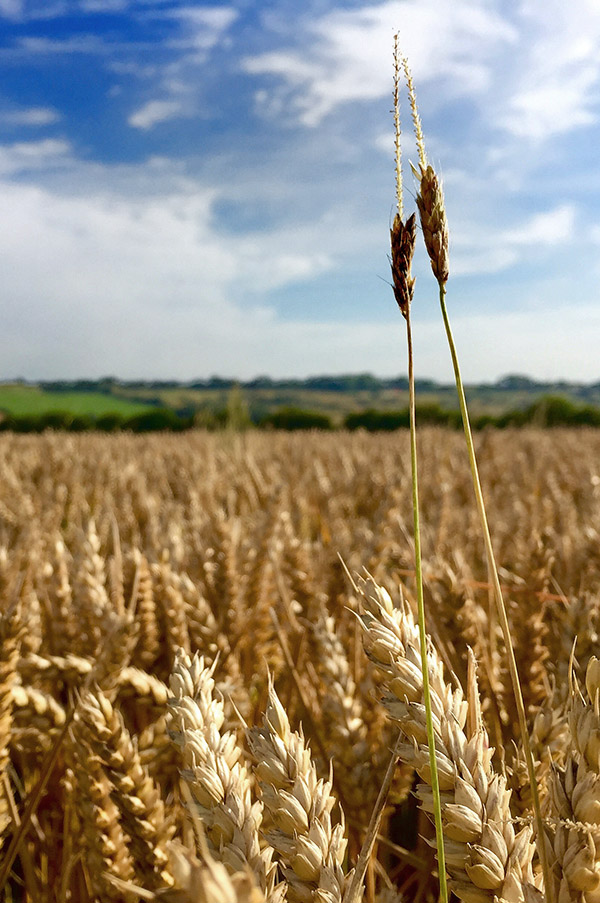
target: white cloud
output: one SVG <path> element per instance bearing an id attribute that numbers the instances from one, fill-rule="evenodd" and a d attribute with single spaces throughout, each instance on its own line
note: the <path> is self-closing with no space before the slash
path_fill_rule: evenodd
<path id="1" fill-rule="evenodd" d="M 488 238 L 484 247 L 475 243 L 465 249 L 459 246 L 456 250 L 451 245 L 450 254 L 450 260 L 451 272 L 453 276 L 476 276 L 496 274 L 508 270 L 518 262 L 520 254 L 512 247 L 498 245 Z"/>
<path id="2" fill-rule="evenodd" d="M 7 320 L 0 341 L 3 374 L 63 375 L 101 372 L 190 375 L 241 366 L 246 336 L 251 336 L 256 350 L 263 326 L 277 320 L 268 308 L 248 304 L 249 297 L 308 279 L 332 265 L 310 230 L 290 229 L 232 238 L 213 227 L 213 207 L 219 193 L 189 180 L 169 190 L 173 180 L 166 164 L 148 164 L 143 174 L 133 169 L 131 182 L 139 175 L 155 182 L 155 194 L 129 195 L 124 184 L 90 192 L 89 185 L 84 195 L 69 195 L 30 184 L 0 182 L 0 205 L 12 214 L 0 222 L 0 256 L 3 261 L 3 296 Z M 261 352 L 267 359 L 270 351 L 265 344 Z"/>
<path id="3" fill-rule="evenodd" d="M 26 126 L 40 126 L 49 125 L 57 122 L 61 118 L 59 113 L 55 110 L 51 108 L 41 107 L 33 107 L 28 109 L 9 111 L 0 113 L 0 121 L 13 125 Z"/>
<path id="4" fill-rule="evenodd" d="M 349 222 L 351 217 L 330 214 L 302 227 L 292 222 L 269 231 L 230 236 L 214 226 L 214 210 L 221 191 L 183 177 L 164 159 L 114 173 L 105 168 L 86 172 L 84 163 L 81 194 L 0 180 L 0 205 L 12 214 L 0 222 L 0 257 L 3 261 L 3 303 L 6 314 L 0 342 L 1 376 L 64 377 L 105 375 L 189 378 L 214 372 L 248 378 L 262 372 L 281 375 L 368 370 L 379 373 L 400 373 L 404 367 L 400 320 L 372 323 L 366 306 L 364 322 L 354 323 L 341 316 L 334 322 L 291 321 L 269 306 L 266 293 L 315 278 L 343 263 L 340 248 L 350 255 L 362 242 L 353 232 L 332 228 L 332 222 Z M 545 303 L 534 310 L 528 288 L 521 288 L 523 312 L 503 311 L 452 315 L 466 378 L 491 379 L 514 369 L 549 378 L 597 379 L 597 339 L 600 329 L 600 311 L 569 303 L 569 318 L 564 315 L 563 289 L 541 288 Z M 529 240 L 561 243 L 569 230 L 555 227 L 555 220 L 572 222 L 573 211 L 562 205 L 510 229 L 497 230 L 499 253 L 526 254 Z M 423 306 L 416 302 L 414 331 L 419 374 L 450 381 L 451 371 L 441 323 L 418 320 Z M 43 159 L 40 147 L 28 149 L 32 159 Z M 460 249 L 468 259 L 472 246 Z M 452 279 L 458 272 L 452 255 Z"/>
<path id="5" fill-rule="evenodd" d="M 199 27 L 208 29 L 212 32 L 218 34 L 229 28 L 238 17 L 238 13 L 233 7 L 223 6 L 202 7 L 202 6 L 183 6 L 167 11 L 167 15 L 177 18 L 182 19 Z"/>
<path id="6" fill-rule="evenodd" d="M 502 374 L 513 372 L 524 372 L 542 379 L 554 380 L 562 378 L 586 381 L 598 379 L 597 343 L 600 332 L 600 311 L 597 306 L 575 305 L 570 302 L 558 306 L 548 303 L 533 310 L 525 308 L 519 311 L 487 311 L 483 314 L 473 314 L 453 318 L 453 324 L 459 355 L 469 358 L 462 375 L 468 380 L 492 379 Z M 435 365 L 428 354 L 429 360 L 421 362 L 421 372 L 427 372 L 427 364 Z M 421 343 L 427 345 L 426 337 Z"/>
<path id="7" fill-rule="evenodd" d="M 352 10 L 335 10 L 309 23 L 302 44 L 302 50 L 276 51 L 244 59 L 243 65 L 248 74 L 280 76 L 292 91 L 290 105 L 305 125 L 315 126 L 340 103 L 377 98 L 390 93 L 390 67 L 381 63 L 390 58 L 393 33 L 399 30 L 402 52 L 408 56 L 415 76 L 420 84 L 436 82 L 444 96 L 480 96 L 490 85 L 490 56 L 507 43 L 513 43 L 517 36 L 514 28 L 488 5 L 472 0 L 456 0 L 451 4 L 441 0 L 389 0 L 384 3 Z"/>
<path id="8" fill-rule="evenodd" d="M 549 211 L 533 214 L 520 224 L 501 229 L 488 227 L 483 229 L 476 225 L 461 223 L 451 231 L 451 273 L 456 276 L 468 276 L 499 273 L 509 269 L 524 259 L 535 260 L 550 249 L 562 246 L 574 240 L 576 227 L 576 210 L 573 204 L 562 204 Z"/>
<path id="9" fill-rule="evenodd" d="M 144 130 L 147 130 L 162 122 L 185 115 L 184 107 L 180 100 L 154 100 L 148 102 L 129 116 L 128 121 L 130 126 Z"/>
<path id="10" fill-rule="evenodd" d="M 500 233 L 499 242 L 510 245 L 524 246 L 532 248 L 539 245 L 556 246 L 572 240 L 574 236 L 576 211 L 573 204 L 563 204 L 550 211 L 532 215 L 528 221 L 519 227 L 508 229 Z"/>
<path id="11" fill-rule="evenodd" d="M 108 12 L 121 11 L 128 8 L 130 4 L 129 0 L 79 0 L 79 7 L 84 12 L 94 13 L 98 12 L 104 14 Z"/>
<path id="12" fill-rule="evenodd" d="M 140 78 L 154 78 L 154 93 L 163 95 L 162 99 L 150 100 L 129 116 L 128 122 L 132 127 L 147 130 L 164 121 L 191 115 L 198 105 L 197 97 L 200 80 L 197 69 L 206 63 L 215 47 L 223 42 L 225 34 L 238 16 L 237 10 L 229 6 L 178 6 L 174 8 L 143 11 L 142 16 L 151 20 L 178 20 L 177 37 L 164 40 L 162 48 L 171 52 L 167 62 L 158 62 L 142 66 L 138 63 L 116 61 L 109 63 L 109 68 L 118 73 L 132 73 Z"/>
<path id="13" fill-rule="evenodd" d="M 547 139 L 553 135 L 568 132 L 577 127 L 589 125 L 596 121 L 596 116 L 588 107 L 586 96 L 598 80 L 598 72 L 590 68 L 578 78 L 562 84 L 551 84 L 531 85 L 528 89 L 520 90 L 508 100 L 506 112 L 498 119 L 505 129 L 519 138 L 528 138 L 535 141 Z"/>
<path id="14" fill-rule="evenodd" d="M 502 310 L 457 314 L 451 310 L 450 316 L 465 381 L 494 380 L 509 372 L 524 372 L 541 379 L 598 380 L 597 338 L 600 333 L 600 310 L 592 306 L 572 307 L 567 317 L 564 309 L 546 305 L 543 309 L 514 312 Z M 236 364 L 232 352 L 227 353 L 227 365 L 217 370 L 248 378 L 266 370 L 276 376 L 306 375 L 322 372 L 335 373 L 367 370 L 378 374 L 389 375 L 405 372 L 406 364 L 401 321 L 397 319 L 381 324 L 340 321 L 335 323 L 283 322 L 276 320 L 265 323 L 257 319 L 250 321 L 243 348 L 243 360 Z M 453 383 L 452 366 L 442 323 L 439 318 L 426 322 L 418 320 L 418 304 L 415 300 L 413 332 L 414 336 L 417 376 L 434 378 L 446 383 Z M 233 349 L 241 349 L 241 337 L 234 332 L 232 338 Z M 265 366 L 265 347 L 269 348 L 269 367 Z M 449 308 L 455 300 L 450 294 Z"/>
<path id="15" fill-rule="evenodd" d="M 19 142 L 9 145 L 0 146 L 0 174 L 14 174 L 22 172 L 42 169 L 46 170 L 50 168 L 67 164 L 70 160 L 71 147 L 68 142 L 58 139 L 44 139 L 36 142 Z"/>
<path id="16" fill-rule="evenodd" d="M 0 0 L 0 16 L 16 20 L 20 19 L 23 13 L 23 0 Z"/>
<path id="17" fill-rule="evenodd" d="M 55 54 L 75 54 L 92 55 L 105 54 L 109 51 L 115 49 L 114 45 L 107 44 L 100 36 L 90 34 L 84 34 L 62 39 L 53 39 L 42 37 L 25 36 L 19 42 L 19 46 L 27 53 L 44 55 Z"/>
<path id="18" fill-rule="evenodd" d="M 178 20 L 181 27 L 181 36 L 168 41 L 167 46 L 181 51 L 185 54 L 189 51 L 200 54 L 200 59 L 204 60 L 208 52 L 223 42 L 227 33 L 240 14 L 234 7 L 226 5 L 217 6 L 179 6 L 163 9 L 153 10 L 144 14 L 149 18 Z"/>
<path id="19" fill-rule="evenodd" d="M 402 53 L 407 54 L 424 108 L 440 108 L 445 101 L 461 97 L 477 105 L 482 123 L 510 138 L 538 143 L 599 121 L 600 110 L 600 4 L 594 0 L 550 0 L 541 6 L 537 0 L 521 0 L 509 5 L 500 0 L 389 0 L 380 4 L 329 12 L 294 24 L 301 36 L 289 33 L 271 51 L 242 59 L 244 71 L 255 76 L 276 76 L 278 83 L 257 89 L 257 107 L 267 115 L 281 116 L 282 112 L 313 128 L 341 104 L 378 98 L 390 94 L 390 66 L 381 63 L 391 57 L 392 35 L 399 30 Z"/>
<path id="20" fill-rule="evenodd" d="M 0 0 L 0 16 L 5 16 L 18 22 L 28 22 L 50 20 L 68 14 L 69 10 L 68 0 L 32 0 Z"/>
<path id="21" fill-rule="evenodd" d="M 246 284 L 254 291 L 266 292 L 289 284 L 309 280 L 327 271 L 332 268 L 333 260 L 328 254 L 309 248 L 303 252 L 290 253 L 277 245 L 265 267 L 265 237 L 257 238 L 246 238 L 239 241 L 236 246 L 236 255 L 238 259 L 238 267 L 243 271 Z"/>
<path id="22" fill-rule="evenodd" d="M 18 21 L 31 21 L 49 19 L 64 15 L 72 11 L 73 2 L 69 3 L 64 0 L 42 0 L 25 2 L 25 0 L 0 0 L 0 15 Z M 130 0 L 78 0 L 77 5 L 82 12 L 104 12 L 119 11 L 131 5 Z"/>
<path id="23" fill-rule="evenodd" d="M 600 86 L 600 5 L 593 0 L 571 0 L 567 5 L 561 0 L 547 0 L 542 7 L 533 0 L 521 0 L 518 11 L 519 44 L 515 51 L 514 66 L 505 68 L 504 91 L 499 91 L 501 106 L 495 110 L 498 124 L 517 137 L 538 141 L 587 125 L 598 120 L 598 90 Z"/>

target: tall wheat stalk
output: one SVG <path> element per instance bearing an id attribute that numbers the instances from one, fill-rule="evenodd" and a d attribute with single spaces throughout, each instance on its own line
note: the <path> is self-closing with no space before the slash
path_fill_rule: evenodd
<path id="1" fill-rule="evenodd" d="M 416 219 L 414 213 L 403 223 L 403 199 L 400 138 L 401 134 L 399 107 L 400 63 L 397 34 L 394 40 L 394 103 L 396 182 L 397 210 L 391 230 L 391 260 L 394 294 L 400 310 L 406 322 L 408 361 L 412 495 L 415 564 L 418 618 L 424 696 L 436 835 L 440 888 L 440 900 L 444 903 L 448 900 L 440 791 L 437 767 L 430 689 L 424 602 L 420 529 L 416 427 L 414 360 L 411 319 L 411 306 L 414 290 L 414 278 L 410 275 L 416 240 Z"/>
<path id="2" fill-rule="evenodd" d="M 532 795 L 538 850 L 543 872 L 547 900 L 552 887 L 544 840 L 544 826 L 520 680 L 516 663 L 511 634 L 492 544 L 478 469 L 464 388 L 462 380 L 457 352 L 446 307 L 446 286 L 449 276 L 449 230 L 442 187 L 436 172 L 427 160 L 421 123 L 411 74 L 406 59 L 404 66 L 419 156 L 419 169 L 412 167 L 419 186 L 417 201 L 423 234 L 433 273 L 438 284 L 441 311 L 451 356 L 477 507 L 483 535 L 490 580 L 492 584 L 499 622 L 502 630 L 510 676 L 514 695 Z"/>

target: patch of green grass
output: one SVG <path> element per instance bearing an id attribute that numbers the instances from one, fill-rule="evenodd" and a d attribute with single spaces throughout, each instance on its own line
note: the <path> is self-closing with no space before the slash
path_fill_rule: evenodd
<path id="1" fill-rule="evenodd" d="M 85 415 L 98 416 L 115 413 L 127 417 L 143 413 L 152 408 L 142 402 L 135 402 L 100 393 L 56 392 L 47 392 L 35 386 L 9 385 L 0 385 L 0 410 L 12 416 L 23 416 L 38 415 L 57 411 L 66 412 L 76 415 Z"/>

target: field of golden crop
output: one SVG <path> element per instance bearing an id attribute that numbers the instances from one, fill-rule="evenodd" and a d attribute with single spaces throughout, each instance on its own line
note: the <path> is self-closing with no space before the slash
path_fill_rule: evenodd
<path id="1" fill-rule="evenodd" d="M 426 738 L 423 725 L 422 678 L 413 610 L 414 572 L 408 435 L 189 434 L 182 436 L 1 436 L 0 501 L 0 898 L 38 903 L 153 900 L 337 903 L 347 896 L 368 823 L 399 734 L 398 763 L 365 879 L 365 900 L 382 902 L 435 900 L 437 892 Z M 600 612 L 600 432 L 525 431 L 481 434 L 477 441 L 482 480 L 528 715 L 555 884 L 546 900 L 600 901 L 600 741 L 598 635 Z M 458 433 L 429 429 L 419 434 L 423 550 L 430 670 L 448 869 L 454 894 L 466 903 L 541 900 L 539 863 L 514 703 L 487 581 L 487 570 L 463 441 Z"/>

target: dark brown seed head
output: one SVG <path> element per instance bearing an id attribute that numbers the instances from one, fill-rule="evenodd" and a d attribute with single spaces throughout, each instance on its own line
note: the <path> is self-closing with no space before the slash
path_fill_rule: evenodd
<path id="1" fill-rule="evenodd" d="M 449 232 L 441 184 L 431 164 L 424 167 L 420 165 L 420 172 L 416 172 L 420 187 L 416 200 L 419 211 L 425 244 L 430 258 L 432 270 L 439 284 L 445 284 L 449 276 Z"/>
<path id="2" fill-rule="evenodd" d="M 411 275 L 411 266 L 414 253 L 416 238 L 416 221 L 415 216 L 413 212 L 404 224 L 401 219 L 400 214 L 396 214 L 390 233 L 391 239 L 391 260 L 394 294 L 399 307 L 404 317 L 407 318 L 414 291 L 414 279 Z"/>

